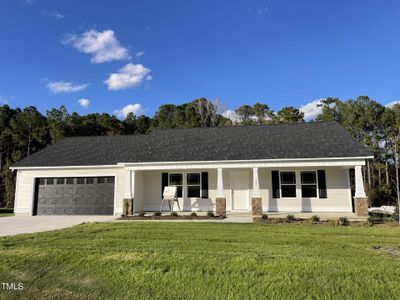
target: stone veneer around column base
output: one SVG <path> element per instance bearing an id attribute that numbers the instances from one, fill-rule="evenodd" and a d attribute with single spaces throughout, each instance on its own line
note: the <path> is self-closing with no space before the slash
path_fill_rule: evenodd
<path id="1" fill-rule="evenodd" d="M 356 197 L 354 198 L 355 212 L 356 216 L 362 217 L 367 216 L 368 216 L 368 197 Z"/>
<path id="2" fill-rule="evenodd" d="M 253 197 L 252 200 L 252 214 L 255 215 L 262 215 L 262 198 L 260 197 Z"/>
<path id="3" fill-rule="evenodd" d="M 216 200 L 216 214 L 219 216 L 226 216 L 226 198 L 224 197 L 217 197 Z"/>
<path id="4" fill-rule="evenodd" d="M 125 216 L 131 216 L 133 215 L 134 207 L 134 199 L 132 198 L 127 198 L 123 199 L 123 210 L 122 215 Z"/>

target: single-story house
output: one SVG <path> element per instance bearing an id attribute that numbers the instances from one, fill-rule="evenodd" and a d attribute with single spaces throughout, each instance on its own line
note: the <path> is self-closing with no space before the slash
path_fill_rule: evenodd
<path id="1" fill-rule="evenodd" d="M 363 182 L 362 169 L 367 159 L 373 158 L 372 153 L 354 139 L 345 129 L 335 122 L 301 123 L 254 126 L 157 130 L 146 135 L 103 136 L 66 138 L 16 163 L 11 169 L 16 170 L 15 214 L 20 215 L 49 215 L 98 214 L 121 215 L 125 204 L 130 200 L 135 212 L 160 210 L 162 192 L 165 186 L 177 186 L 179 204 L 184 211 L 249 212 L 257 213 L 266 212 L 353 212 L 361 215 L 366 213 L 368 206 Z M 355 194 L 353 200 L 349 172 L 350 168 L 355 170 Z"/>

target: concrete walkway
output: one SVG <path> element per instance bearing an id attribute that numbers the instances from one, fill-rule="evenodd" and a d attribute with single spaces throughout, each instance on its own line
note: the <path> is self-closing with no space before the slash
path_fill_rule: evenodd
<path id="1" fill-rule="evenodd" d="M 66 228 L 86 222 L 106 222 L 115 220 L 115 217 L 111 216 L 84 216 L 73 215 L 69 216 L 24 216 L 2 217 L 0 219 L 0 236 L 4 236 L 15 235 L 25 233 L 32 233 L 48 231 L 58 229 Z"/>

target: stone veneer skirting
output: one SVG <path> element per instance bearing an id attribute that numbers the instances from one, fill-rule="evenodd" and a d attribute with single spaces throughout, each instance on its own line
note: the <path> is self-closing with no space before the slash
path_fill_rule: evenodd
<path id="1" fill-rule="evenodd" d="M 123 210 L 122 215 L 125 216 L 131 216 L 133 215 L 134 207 L 134 199 L 132 198 L 127 198 L 123 199 Z"/>
<path id="2" fill-rule="evenodd" d="M 355 212 L 356 216 L 361 216 L 359 217 L 368 216 L 368 197 L 356 197 L 354 198 Z"/>
<path id="3" fill-rule="evenodd" d="M 262 215 L 262 198 L 260 197 L 253 197 L 252 200 L 252 214 L 255 215 Z"/>
<path id="4" fill-rule="evenodd" d="M 226 216 L 226 198 L 222 197 L 217 197 L 216 200 L 216 214 L 219 216 Z"/>

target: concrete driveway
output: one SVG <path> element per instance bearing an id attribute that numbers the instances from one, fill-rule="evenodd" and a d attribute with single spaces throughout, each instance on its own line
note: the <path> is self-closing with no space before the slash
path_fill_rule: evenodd
<path id="1" fill-rule="evenodd" d="M 0 219 L 0 236 L 4 236 L 15 235 L 25 233 L 33 233 L 53 230 L 58 229 L 66 228 L 86 222 L 106 222 L 115 220 L 115 216 L 84 216 L 72 215 L 70 216 L 24 216 L 2 217 Z"/>

